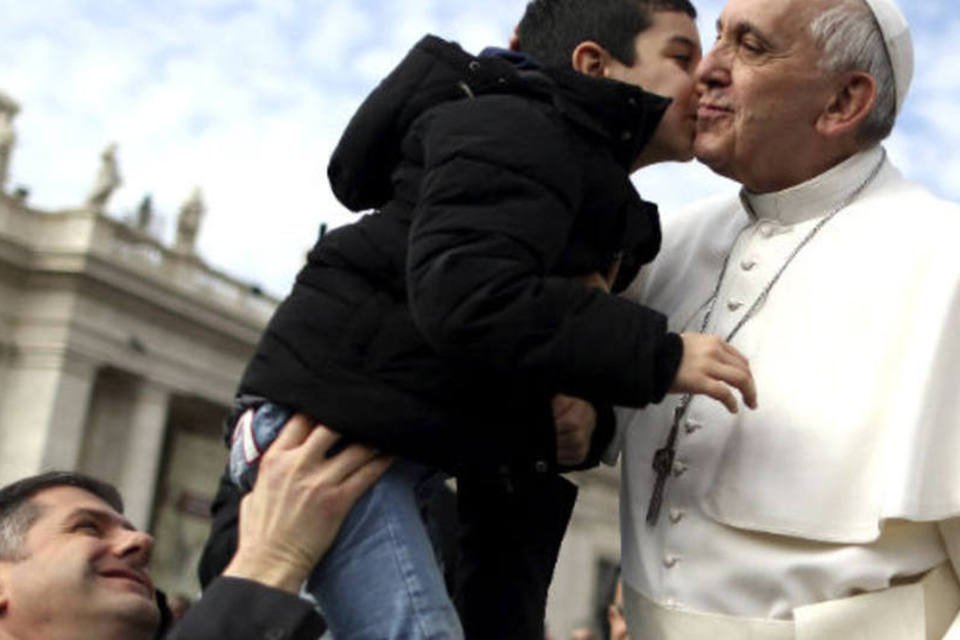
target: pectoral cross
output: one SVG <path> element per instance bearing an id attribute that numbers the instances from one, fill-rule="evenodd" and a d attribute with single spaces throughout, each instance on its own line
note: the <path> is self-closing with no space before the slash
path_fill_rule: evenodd
<path id="1" fill-rule="evenodd" d="M 666 482 L 673 468 L 676 452 L 676 441 L 678 436 L 680 423 L 692 396 L 687 394 L 675 409 L 673 423 L 666 444 L 655 452 L 652 465 L 653 469 L 657 475 L 646 516 L 646 521 L 649 526 L 656 525 L 662 505 Z"/>

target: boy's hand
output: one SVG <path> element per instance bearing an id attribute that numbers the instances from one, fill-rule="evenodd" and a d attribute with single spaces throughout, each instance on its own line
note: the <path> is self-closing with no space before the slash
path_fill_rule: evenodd
<path id="1" fill-rule="evenodd" d="M 313 424 L 306 416 L 298 414 L 291 418 L 261 460 L 258 477 L 252 492 L 243 499 L 240 512 L 238 551 L 223 574 L 244 578 L 296 593 L 314 566 L 332 544 L 344 519 L 356 501 L 380 477 L 391 461 L 379 455 L 375 450 L 353 444 L 329 459 L 325 456 L 340 436 L 324 426 Z"/>
<path id="2" fill-rule="evenodd" d="M 581 281 L 589 288 L 595 288 L 600 289 L 606 293 L 610 293 L 610 288 L 609 284 L 603 276 L 598 272 L 594 272 L 586 276 L 580 277 Z"/>
<path id="3" fill-rule="evenodd" d="M 608 271 L 605 275 L 598 272 L 594 272 L 581 278 L 581 281 L 588 287 L 600 289 L 609 294 L 613 285 L 618 275 L 621 262 L 621 258 L 617 257 L 611 265 Z"/>
<path id="4" fill-rule="evenodd" d="M 557 394 L 552 401 L 552 406 L 556 432 L 557 452 L 557 461 L 560 466 L 571 467 L 576 466 L 584 462 L 589 454 L 592 436 L 596 426 L 596 411 L 590 403 L 581 399 Z"/>
<path id="5" fill-rule="evenodd" d="M 738 410 L 737 401 L 732 388 L 739 390 L 746 405 L 752 409 L 757 409 L 757 393 L 748 360 L 734 348 L 717 336 L 694 333 L 684 333 L 680 336 L 683 342 L 684 353 L 672 387 L 670 391 L 674 393 L 690 393 L 707 395 L 723 403 L 730 412 L 736 414 Z"/>

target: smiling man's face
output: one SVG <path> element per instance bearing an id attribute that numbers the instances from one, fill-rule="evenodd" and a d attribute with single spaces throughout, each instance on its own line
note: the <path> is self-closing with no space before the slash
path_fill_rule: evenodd
<path id="1" fill-rule="evenodd" d="M 132 640 L 152 637 L 160 621 L 154 589 L 146 568 L 154 542 L 150 536 L 136 530 L 117 512 L 101 499 L 82 489 L 65 485 L 39 491 L 30 501 L 40 509 L 40 515 L 31 526 L 15 559 L 0 561 L 0 637 L 64 640 L 76 638 L 122 638 Z"/>

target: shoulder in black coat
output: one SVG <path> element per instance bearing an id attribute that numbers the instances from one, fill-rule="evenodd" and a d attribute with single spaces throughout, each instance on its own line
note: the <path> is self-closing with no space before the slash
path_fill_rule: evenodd
<path id="1" fill-rule="evenodd" d="M 255 582 L 237 578 L 222 577 L 215 580 L 167 637 L 168 640 L 316 640 L 325 632 L 325 627 L 311 604 L 296 596 Z"/>

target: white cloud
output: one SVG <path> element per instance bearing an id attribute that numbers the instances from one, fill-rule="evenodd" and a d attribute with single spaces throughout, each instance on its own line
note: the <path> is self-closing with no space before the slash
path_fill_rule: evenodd
<path id="1" fill-rule="evenodd" d="M 211 264 L 283 294 L 323 221 L 338 224 L 355 219 L 331 197 L 324 169 L 341 132 L 360 101 L 426 31 L 459 41 L 468 51 L 505 43 L 525 4 L 524 0 L 493 0 L 464 3 L 435 0 L 173 0 L 161 3 L 121 0 L 107 4 L 58 0 L 0 1 L 0 88 L 23 104 L 16 122 L 20 141 L 13 160 L 12 183 L 31 186 L 33 203 L 49 209 L 80 204 L 94 180 L 101 148 L 117 140 L 124 183 L 109 207 L 117 215 L 134 210 L 143 193 L 152 192 L 157 209 L 167 217 L 167 235 L 180 205 L 197 183 L 204 188 L 209 211 L 199 239 L 201 253 Z M 953 56 L 960 29 L 946 0 L 905 7 L 918 26 L 918 77 L 901 127 L 890 146 L 907 174 L 932 184 L 941 192 L 960 200 L 960 112 L 960 71 Z M 644 170 L 637 181 L 645 197 L 659 201 L 666 212 L 693 198 L 736 188 L 700 167 L 673 165 Z M 705 44 L 711 43 L 722 0 L 698 1 Z"/>

